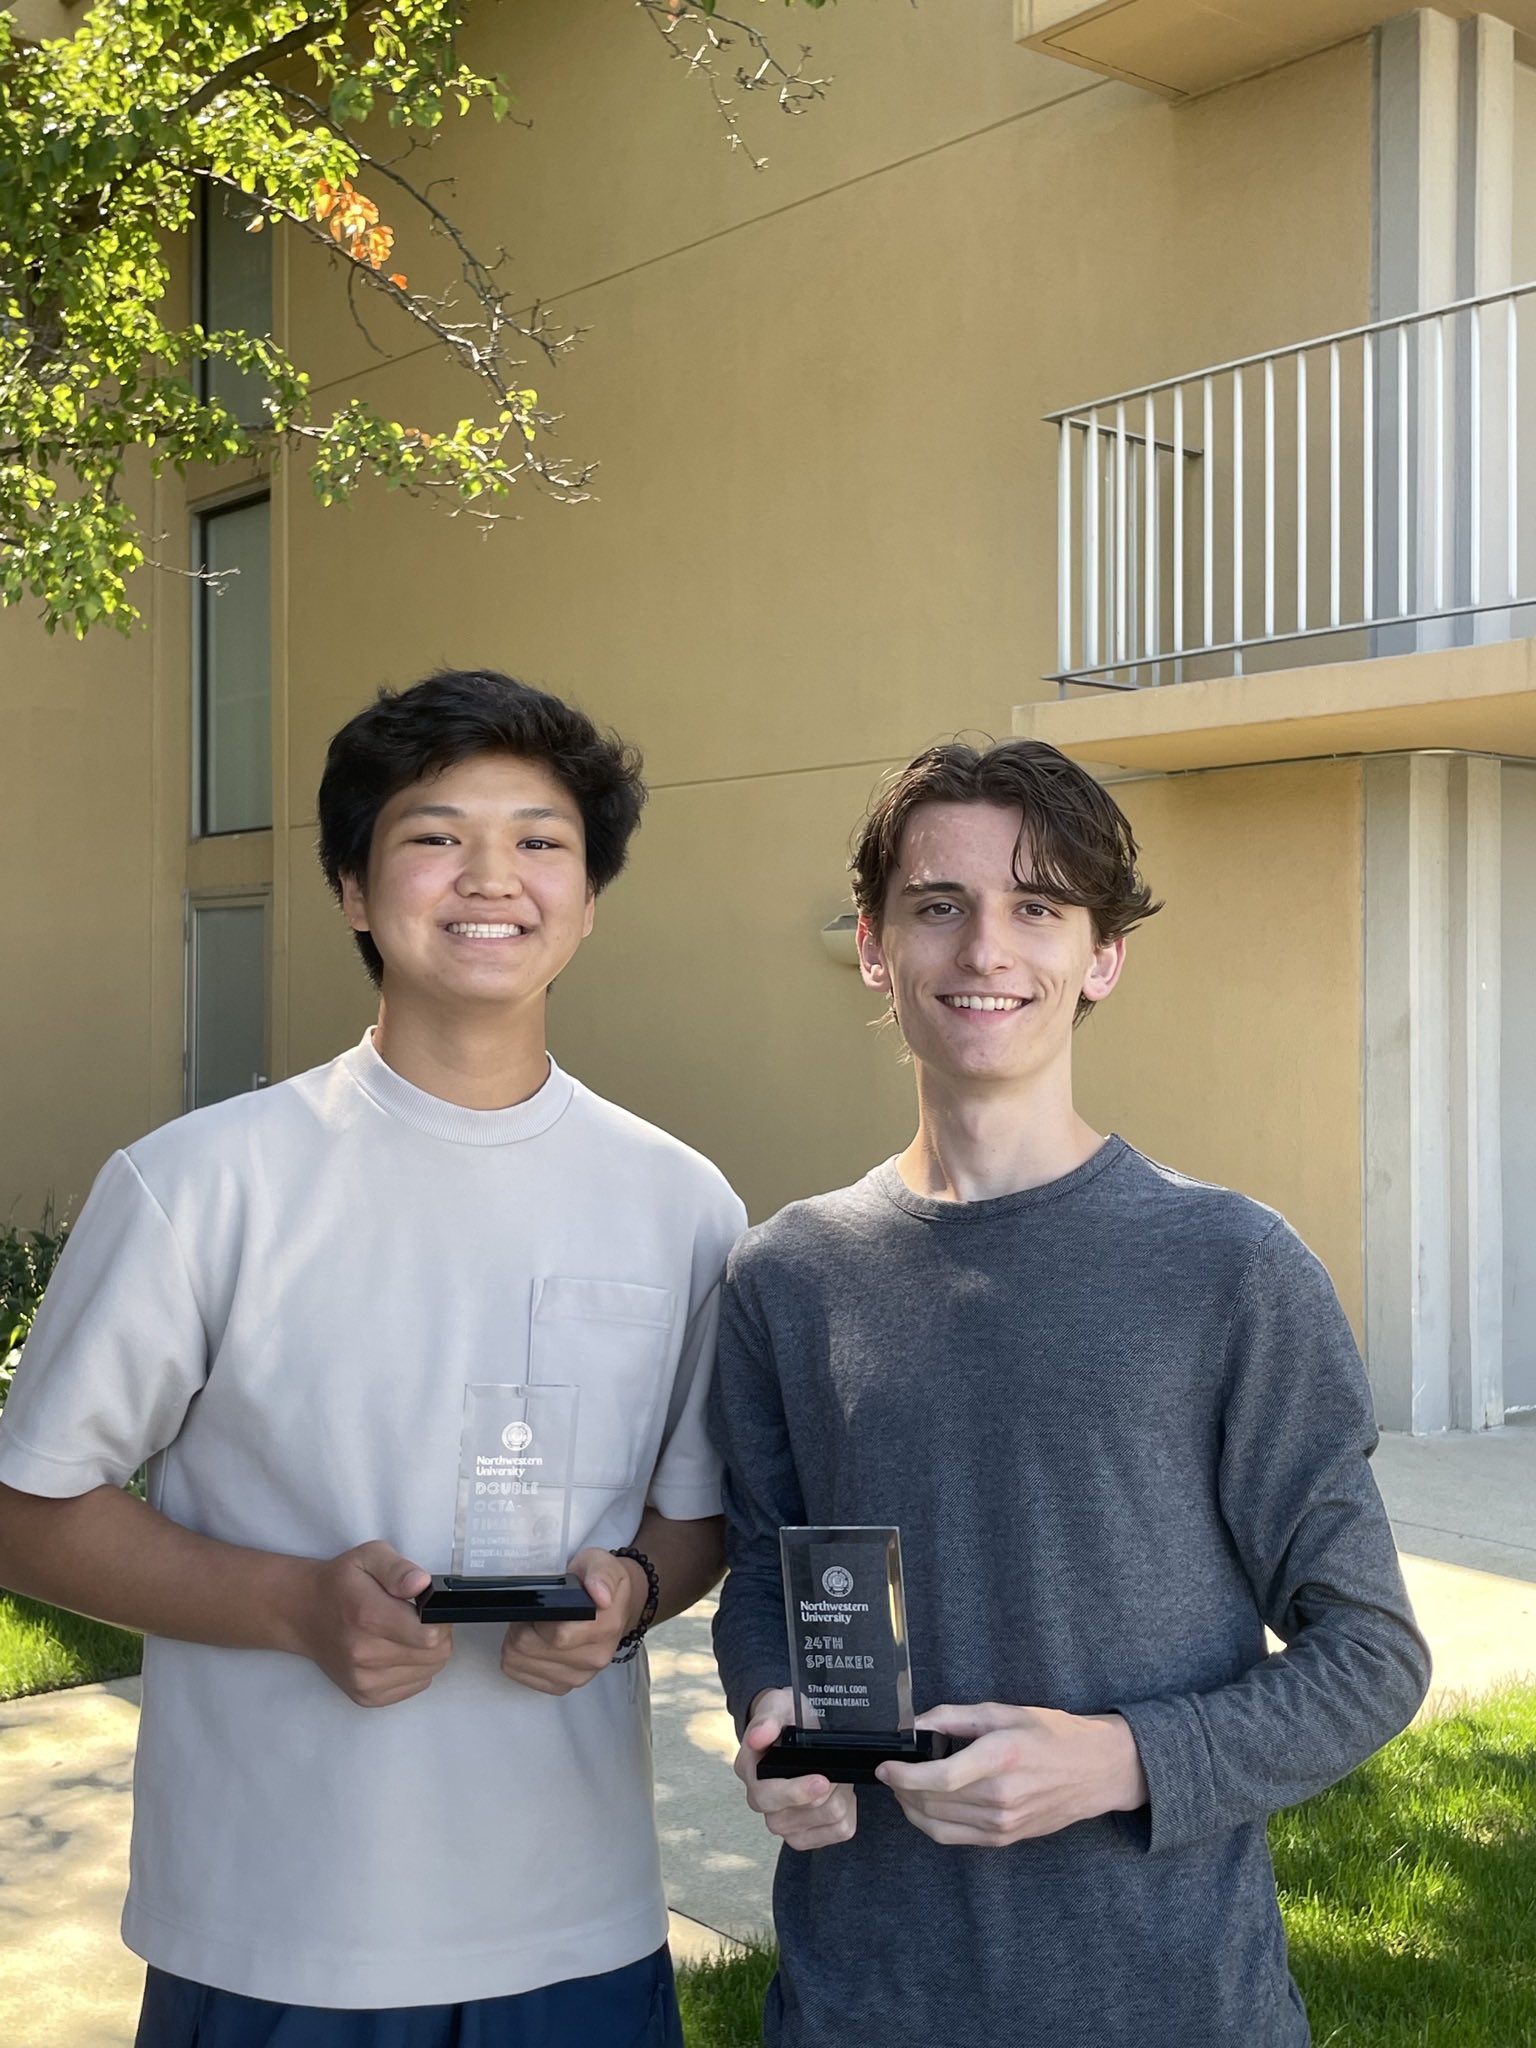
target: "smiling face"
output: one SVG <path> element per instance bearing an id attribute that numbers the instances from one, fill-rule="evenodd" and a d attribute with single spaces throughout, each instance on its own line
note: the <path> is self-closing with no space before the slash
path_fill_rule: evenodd
<path id="1" fill-rule="evenodd" d="M 541 997 L 593 926 L 594 893 L 587 875 L 583 818 L 574 797 L 541 762 L 508 754 L 479 754 L 399 791 L 382 809 L 375 824 L 366 879 L 342 876 L 342 907 L 354 930 L 369 932 L 384 961 L 383 993 L 390 1005 L 501 1006 L 516 1010 Z"/>
<path id="2" fill-rule="evenodd" d="M 861 916 L 857 940 L 865 983 L 889 995 L 905 1040 L 921 1069 L 965 1086 L 1031 1081 L 1055 1069 L 1069 1074 L 1072 1027 L 1080 995 L 1094 1002 L 1111 992 L 1123 962 L 1124 938 L 1098 943 L 1089 911 L 1029 888 L 1028 847 L 1014 870 L 1024 816 L 1020 809 L 980 802 L 919 804 L 906 825 L 878 925 Z"/>

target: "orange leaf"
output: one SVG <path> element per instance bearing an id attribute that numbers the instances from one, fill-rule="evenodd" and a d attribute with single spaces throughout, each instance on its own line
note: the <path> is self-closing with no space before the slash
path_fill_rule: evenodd
<path id="1" fill-rule="evenodd" d="M 388 281 L 402 292 L 407 288 L 408 281 L 405 275 L 398 273 L 391 273 Z"/>

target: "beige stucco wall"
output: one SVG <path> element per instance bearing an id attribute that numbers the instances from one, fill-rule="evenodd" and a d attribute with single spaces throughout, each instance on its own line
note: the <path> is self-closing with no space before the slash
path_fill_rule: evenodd
<path id="1" fill-rule="evenodd" d="M 0 1003 L 0 1217 L 32 1225 L 50 1200 L 63 1215 L 76 1211 L 104 1157 L 179 1107 L 182 1016 L 180 873 L 187 833 L 189 711 L 185 686 L 167 691 L 165 677 L 186 671 L 185 583 L 142 576 L 137 595 L 145 627 L 127 639 L 103 630 L 81 643 L 64 633 L 44 634 L 33 601 L 0 613 L 0 956 L 6 991 Z M 178 496 L 133 465 L 125 485 L 152 531 L 163 530 Z"/>
<path id="2" fill-rule="evenodd" d="M 149 1119 L 151 864 L 148 794 L 153 778 L 151 643 L 99 638 L 84 645 L 46 636 L 21 612 L 0 618 L 4 779 L 0 811 L 0 949 L 7 993 L 0 1005 L 0 1217 L 33 1222 L 50 1194 L 64 1207 L 82 1196 L 107 1149 L 139 1134 Z M 88 805 L 77 811 L 76 792 L 89 792 Z"/>
<path id="3" fill-rule="evenodd" d="M 1240 1189 L 1282 1210 L 1328 1267 L 1358 1333 L 1362 1317 L 1361 1047 L 1361 783 L 1359 763 L 1347 760 L 1222 770 L 1115 785 L 1141 843 L 1144 871 L 1165 906 L 1130 942 L 1126 972 L 1110 1000 L 1078 1030 L 1076 1059 L 1081 1107 L 1100 1128 L 1114 1128 L 1154 1157 L 1193 1175 Z"/>
<path id="4" fill-rule="evenodd" d="M 645 746 L 654 796 L 631 871 L 602 906 L 595 938 L 554 996 L 554 1044 L 580 1074 L 718 1156 L 757 1213 L 856 1173 L 906 1132 L 910 1084 L 854 973 L 827 960 L 817 930 L 842 902 L 847 835 L 883 765 L 962 727 L 1001 733 L 1053 658 L 1055 442 L 1038 417 L 1053 406 L 1366 317 L 1370 250 L 1370 49 L 1362 41 L 1181 110 L 1016 47 L 1010 0 L 910 9 L 857 0 L 772 30 L 811 40 L 833 95 L 800 122 L 746 109 L 772 167 L 760 176 L 726 153 L 705 94 L 668 60 L 644 18 L 609 0 L 525 0 L 479 18 L 475 57 L 511 75 L 532 130 L 446 132 L 434 161 L 478 235 L 514 251 L 510 275 L 590 331 L 577 351 L 531 379 L 566 416 L 562 447 L 601 458 L 595 503 L 564 509 L 529 494 L 520 519 L 487 538 L 399 496 L 365 489 L 351 508 L 321 512 L 294 470 L 276 479 L 273 534 L 286 537 L 275 587 L 274 1055 L 279 1073 L 326 1057 L 360 1028 L 371 998 L 313 870 L 313 790 L 326 737 L 382 680 L 403 685 L 438 663 L 496 663 L 573 694 Z M 1285 1061 L 1283 1021 L 1235 979 L 1219 996 L 1237 1021 L 1216 1090 L 1148 1076 L 1145 1032 L 1102 1019 L 1083 1049 L 1092 1098 L 1150 1150 L 1284 1201 L 1335 1265 L 1351 1257 L 1347 1190 L 1314 1201 L 1295 1130 L 1247 1111 Z M 174 1108 L 167 1081 L 145 1088 L 144 1047 L 180 1034 L 180 992 L 164 963 L 150 992 L 141 965 L 148 908 L 120 930 L 122 1073 L 83 1103 L 49 1049 L 79 1005 L 71 986 L 7 1041 L 41 1078 L 0 1192 L 70 1184 L 134 1125 Z M 139 711 L 82 781 L 55 740 L 38 740 L 38 801 L 64 807 L 85 851 L 144 844 L 149 759 L 167 788 L 184 769 L 171 708 L 187 691 L 185 635 L 89 652 L 99 678 L 139 673 L 155 647 L 163 737 L 151 745 Z M 382 362 L 354 328 L 326 266 L 290 246 L 279 268 L 295 348 L 329 395 L 364 394 L 396 419 L 449 422 L 470 402 L 430 350 Z M 1139 945 L 1135 977 L 1149 990 L 1201 969 L 1213 911 L 1183 907 Z M 1193 805 L 1175 831 L 1149 784 L 1134 796 L 1173 873 L 1211 890 Z M 186 816 L 170 808 L 137 885 L 178 928 Z M 118 833 L 96 794 L 136 745 L 143 772 Z M 430 283 L 441 253 L 417 232 L 396 249 L 413 283 Z M 39 919 L 24 927 L 23 971 L 42 975 L 58 949 Z M 1305 910 L 1281 891 L 1274 917 L 1303 944 Z M 1151 1013 L 1134 977 L 1119 1015 Z M 182 617 L 186 592 L 169 584 L 159 602 Z"/>

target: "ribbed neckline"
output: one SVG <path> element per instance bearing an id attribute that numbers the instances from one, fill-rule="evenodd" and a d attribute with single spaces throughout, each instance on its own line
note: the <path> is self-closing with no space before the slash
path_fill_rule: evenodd
<path id="1" fill-rule="evenodd" d="M 1002 1220 L 1072 1195 L 1131 1154 L 1131 1148 L 1119 1137 L 1111 1134 L 1089 1159 L 1066 1175 L 1038 1186 L 979 1201 L 954 1202 L 918 1195 L 904 1183 L 894 1157 L 874 1169 L 869 1177 L 875 1188 L 896 1206 L 917 1217 L 944 1224 L 970 1224 Z"/>
<path id="2" fill-rule="evenodd" d="M 576 1084 L 550 1057 L 548 1078 L 533 1096 L 503 1109 L 479 1110 L 452 1103 L 417 1087 L 391 1068 L 376 1051 L 371 1027 L 356 1047 L 342 1056 L 340 1062 L 360 1089 L 384 1112 L 404 1123 L 444 1141 L 474 1146 L 491 1146 L 513 1143 L 539 1136 L 555 1124 L 573 1099 Z"/>

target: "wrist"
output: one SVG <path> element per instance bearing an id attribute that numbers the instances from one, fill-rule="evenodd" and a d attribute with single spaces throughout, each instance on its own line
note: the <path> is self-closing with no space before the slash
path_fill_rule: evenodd
<path id="1" fill-rule="evenodd" d="M 1089 1717 L 1097 1732 L 1099 1755 L 1095 1780 L 1100 1796 L 1097 1812 L 1129 1812 L 1148 1804 L 1149 1794 L 1138 1748 L 1129 1724 L 1119 1713 Z"/>
<path id="2" fill-rule="evenodd" d="M 642 1578 L 646 1587 L 643 1600 L 628 1629 L 621 1635 L 613 1657 L 613 1662 L 626 1662 L 634 1658 L 647 1632 L 657 1615 L 660 1597 L 660 1582 L 654 1565 L 648 1556 L 633 1545 L 616 1547 L 611 1553 Z"/>
<path id="3" fill-rule="evenodd" d="M 644 1570 L 635 1558 L 616 1552 L 624 1569 L 627 1593 L 623 1634 L 627 1634 L 638 1626 L 648 1601 L 650 1592 L 649 1582 Z"/>
<path id="4" fill-rule="evenodd" d="M 261 1647 L 313 1658 L 312 1644 L 316 1637 L 323 1561 L 304 1557 L 272 1554 L 264 1557 L 252 1589 L 253 1596 L 251 1617 L 262 1639 Z"/>

